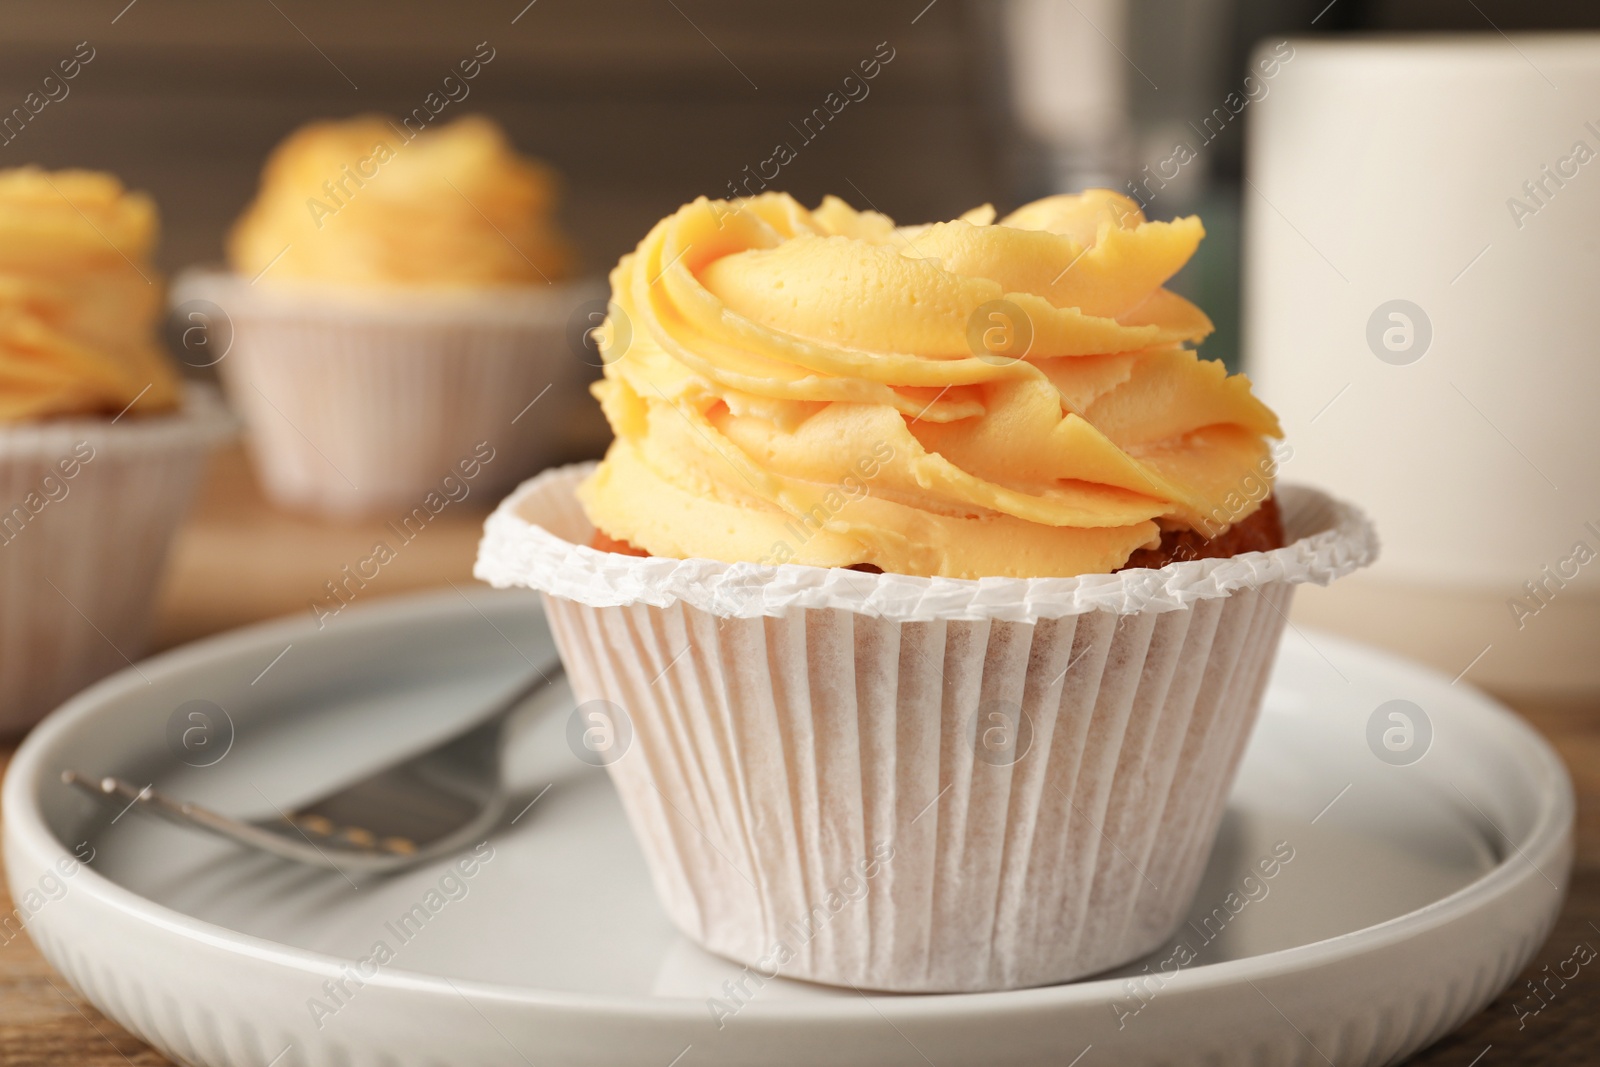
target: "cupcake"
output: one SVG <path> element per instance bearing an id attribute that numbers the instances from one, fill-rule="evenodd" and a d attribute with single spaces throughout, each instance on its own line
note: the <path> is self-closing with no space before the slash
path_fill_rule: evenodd
<path id="1" fill-rule="evenodd" d="M 186 388 L 155 337 L 163 303 L 160 277 L 149 260 L 158 236 L 157 212 L 149 196 L 128 191 L 111 175 L 82 171 L 48 172 L 32 167 L 0 171 L 0 734 L 25 728 L 77 689 L 131 662 L 144 650 L 155 593 L 171 538 L 193 495 L 208 450 L 231 432 L 231 424 L 216 396 L 199 386 Z"/>
<path id="2" fill-rule="evenodd" d="M 582 454 L 586 430 L 600 423 L 579 395 L 593 373 L 567 345 L 568 324 L 589 300 L 603 307 L 603 288 L 571 280 L 574 251 L 553 220 L 558 180 L 548 166 L 518 154 L 495 123 L 475 115 L 433 128 L 370 116 L 305 126 L 280 143 L 267 162 L 258 194 L 228 236 L 229 272 L 193 271 L 180 278 L 174 298 L 181 312 L 223 317 L 231 326 L 232 345 L 217 365 L 233 405 L 247 419 L 251 455 L 269 497 L 287 507 L 334 515 L 409 511 L 466 467 L 481 470 L 471 488 L 500 492 L 550 462 Z"/>
<path id="3" fill-rule="evenodd" d="M 1200 309 L 1163 287 L 1204 236 L 1199 220 L 1148 221 L 1126 197 L 1097 191 L 1039 200 L 998 221 L 987 206 L 947 223 L 907 227 L 831 198 L 809 211 L 785 195 L 691 203 L 660 223 L 614 271 L 605 378 L 595 389 L 616 437 L 602 464 L 552 470 L 518 488 L 489 519 L 475 573 L 495 585 L 539 588 L 586 723 L 614 722 L 608 765 L 668 916 L 694 941 L 759 973 L 896 992 L 984 991 L 1059 982 L 1120 965 L 1159 946 L 1182 921 L 1202 873 L 1266 682 L 1295 583 L 1328 581 L 1372 560 L 1376 540 L 1360 513 L 1311 489 L 1276 486 L 1279 423 L 1241 378 L 1190 350 L 1212 327 Z"/>

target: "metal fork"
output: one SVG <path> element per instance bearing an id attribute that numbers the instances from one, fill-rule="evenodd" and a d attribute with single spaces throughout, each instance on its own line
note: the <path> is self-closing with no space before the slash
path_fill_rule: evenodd
<path id="1" fill-rule="evenodd" d="M 562 674 L 559 663 L 530 679 L 507 698 L 485 710 L 455 734 L 427 750 L 396 763 L 274 819 L 244 822 L 112 777 L 95 778 L 72 770 L 63 771 L 61 781 L 119 809 L 141 811 L 187 828 L 201 830 L 289 860 L 341 871 L 392 872 L 459 849 L 482 837 L 502 815 L 510 798 L 502 780 L 501 757 L 507 742 L 507 722 L 530 695 Z"/>

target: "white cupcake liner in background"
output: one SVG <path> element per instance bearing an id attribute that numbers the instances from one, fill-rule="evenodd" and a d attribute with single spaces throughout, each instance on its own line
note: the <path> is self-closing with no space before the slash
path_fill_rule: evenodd
<path id="1" fill-rule="evenodd" d="M 211 449 L 237 431 L 235 422 L 210 387 L 189 384 L 181 411 L 170 415 L 56 421 L 0 427 L 0 522 L 20 507 L 33 516 L 25 522 L 15 517 L 0 540 L 0 735 L 29 727 L 71 694 L 142 656 L 170 542 L 190 503 Z M 73 459 L 82 442 L 94 452 L 71 479 L 63 477 L 60 461 Z M 33 515 L 26 506 L 30 493 L 45 504 Z"/>
<path id="2" fill-rule="evenodd" d="M 229 273 L 190 271 L 174 282 L 172 303 L 206 300 L 222 309 L 231 323 L 231 347 L 217 366 L 231 403 L 247 422 L 251 456 L 268 496 L 284 507 L 338 516 L 410 510 L 486 441 L 495 451 L 472 487 L 496 495 L 552 462 L 564 462 L 603 443 L 602 425 L 584 387 L 598 372 L 568 348 L 568 320 L 583 301 L 606 297 L 606 287 L 598 281 L 462 292 L 376 292 L 299 284 L 255 284 Z"/>
<path id="3" fill-rule="evenodd" d="M 932 579 L 816 568 L 624 557 L 586 548 L 593 531 L 572 492 L 591 467 L 554 469 L 520 487 L 488 520 L 475 574 L 495 585 L 540 588 L 578 700 L 607 699 L 627 713 L 633 746 L 608 766 L 668 914 L 685 933 L 709 949 L 763 972 L 867 989 L 912 992 L 986 991 L 1065 981 L 1128 962 L 1160 945 L 1181 922 L 1204 869 L 1277 647 L 1295 583 L 1329 581 L 1374 559 L 1377 540 L 1359 512 L 1310 489 L 1279 487 L 1289 545 L 1274 551 L 1075 579 Z M 978 759 L 977 731 L 1020 706 L 1031 728 L 1031 745 L 1013 762 Z"/>

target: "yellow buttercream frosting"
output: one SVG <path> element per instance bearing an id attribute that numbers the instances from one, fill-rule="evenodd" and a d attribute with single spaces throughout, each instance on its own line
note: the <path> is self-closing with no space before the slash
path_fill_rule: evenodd
<path id="1" fill-rule="evenodd" d="M 698 200 L 660 222 L 612 272 L 613 302 L 601 339 L 606 375 L 594 388 L 617 439 L 578 494 L 595 526 L 656 556 L 832 566 L 865 564 L 909 575 L 1045 577 L 1110 572 L 1169 528 L 1219 529 L 1252 513 L 1260 500 L 1239 495 L 1272 468 L 1266 437 L 1282 435 L 1276 418 L 1251 392 L 1248 380 L 1184 347 L 1212 331 L 1203 312 L 1162 286 L 1193 255 L 1204 232 L 1198 218 L 1148 222 L 1134 202 L 1109 191 L 1038 200 L 999 220 L 988 206 L 949 222 L 907 228 L 831 197 L 810 211 L 783 193 L 730 202 Z"/>
<path id="2" fill-rule="evenodd" d="M 517 153 L 497 123 L 475 115 L 418 132 L 384 116 L 364 116 L 348 120 L 311 123 L 288 136 L 269 157 L 257 196 L 232 230 L 227 246 L 231 268 L 252 279 L 327 282 L 366 287 L 413 286 L 454 288 L 541 284 L 563 278 L 572 268 L 572 248 L 553 220 L 558 181 L 549 166 Z"/>
<path id="3" fill-rule="evenodd" d="M 51 172 L 31 167 L 0 171 L 0 422 L 80 415 L 119 414 L 128 409 L 130 417 L 174 408 L 180 400 L 180 378 L 156 339 L 164 298 L 161 278 L 150 262 L 159 227 L 156 206 L 146 194 L 127 191 L 112 175 L 78 170 Z"/>

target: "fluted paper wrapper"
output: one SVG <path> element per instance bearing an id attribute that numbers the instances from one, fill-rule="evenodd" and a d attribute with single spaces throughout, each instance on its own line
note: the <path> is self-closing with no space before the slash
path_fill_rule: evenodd
<path id="1" fill-rule="evenodd" d="M 180 412 L 170 415 L 56 421 L 0 427 L 0 607 L 0 735 L 29 727 L 74 692 L 137 659 L 144 651 L 156 594 L 170 542 L 190 503 L 210 450 L 233 433 L 236 426 L 213 390 L 191 384 Z"/>
<path id="2" fill-rule="evenodd" d="M 216 364 L 232 405 L 248 423 L 251 458 L 268 496 L 280 506 L 338 517 L 411 509 L 484 441 L 495 449 L 495 461 L 484 466 L 479 485 L 499 494 L 544 466 L 594 452 L 603 441 L 603 425 L 584 392 L 597 372 L 568 347 L 568 320 L 584 301 L 605 297 L 600 282 L 453 293 L 401 293 L 257 284 L 226 273 L 195 271 L 179 276 L 172 300 L 180 310 L 201 299 L 221 308 L 231 328 L 231 346 Z"/>
<path id="3" fill-rule="evenodd" d="M 1202 873 L 1262 694 L 1296 582 L 1326 582 L 1373 559 L 1376 539 L 1359 513 L 1312 490 L 1279 487 L 1290 545 L 1276 551 L 1077 579 L 929 579 L 816 568 L 626 557 L 587 549 L 593 531 L 572 494 L 588 467 L 556 469 L 522 486 L 489 520 L 475 573 L 495 585 L 540 588 L 578 700 L 604 699 L 624 710 L 633 731 L 630 749 L 608 765 L 668 916 L 700 945 L 760 972 L 866 989 L 927 992 L 997 990 L 1063 981 L 1120 965 L 1161 945 L 1183 920 Z"/>

